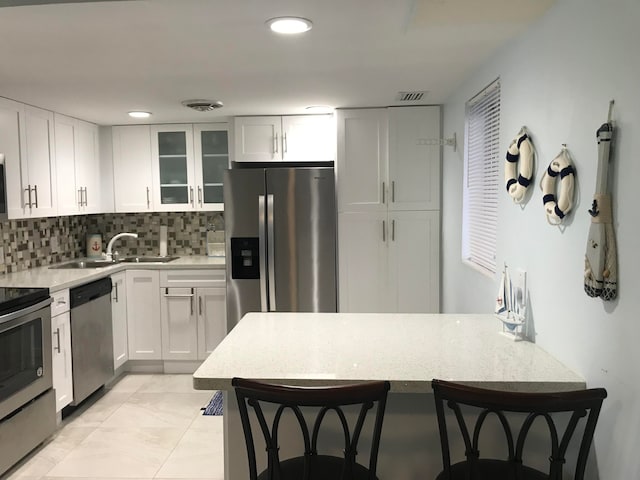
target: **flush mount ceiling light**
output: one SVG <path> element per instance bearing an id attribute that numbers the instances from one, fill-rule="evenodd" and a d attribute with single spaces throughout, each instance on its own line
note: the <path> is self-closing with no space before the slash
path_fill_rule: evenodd
<path id="1" fill-rule="evenodd" d="M 223 107 L 223 103 L 221 101 L 198 99 L 192 100 L 186 100 L 182 102 L 182 105 L 200 112 L 206 112 Z"/>
<path id="2" fill-rule="evenodd" d="M 266 23 L 272 31 L 282 34 L 296 34 L 308 31 L 312 28 L 312 22 L 307 19 L 299 17 L 276 17 L 266 21 Z"/>
<path id="3" fill-rule="evenodd" d="M 142 111 L 131 111 L 127 113 L 129 114 L 128 115 L 133 118 L 147 118 L 151 116 L 151 114 L 150 112 Z"/>

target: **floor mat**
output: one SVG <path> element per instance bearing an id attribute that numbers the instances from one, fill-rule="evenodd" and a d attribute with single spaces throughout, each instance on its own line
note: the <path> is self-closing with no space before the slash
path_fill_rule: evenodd
<path id="1" fill-rule="evenodd" d="M 210 401 L 208 405 L 202 409 L 203 411 L 203 415 L 208 415 L 221 416 L 223 413 L 223 396 L 221 391 L 217 391 L 213 396 Z"/>

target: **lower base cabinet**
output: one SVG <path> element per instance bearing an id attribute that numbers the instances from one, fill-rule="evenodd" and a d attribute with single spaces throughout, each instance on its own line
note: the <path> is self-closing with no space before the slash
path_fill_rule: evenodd
<path id="1" fill-rule="evenodd" d="M 111 300 L 113 333 L 114 359 L 114 370 L 116 370 L 127 362 L 129 358 L 128 344 L 126 290 L 126 272 L 121 272 L 111 276 L 112 284 Z"/>
<path id="2" fill-rule="evenodd" d="M 160 307 L 159 288 L 160 271 L 151 270 L 126 270 L 126 305 L 128 348 L 129 360 L 162 360 L 162 339 L 160 317 L 161 311 Z"/>
<path id="3" fill-rule="evenodd" d="M 377 313 L 439 313 L 439 285 L 440 259 L 439 255 L 440 221 L 439 211 L 401 211 L 379 212 L 341 212 L 338 217 L 339 237 L 339 312 Z"/>
<path id="4" fill-rule="evenodd" d="M 160 293 L 162 334 L 162 360 L 203 360 L 218 344 L 226 334 L 226 316 L 224 274 L 224 270 L 197 271 L 172 271 L 162 272 Z"/>
<path id="5" fill-rule="evenodd" d="M 69 301 L 69 289 L 53 293 L 53 301 L 51 307 L 52 316 L 51 320 L 52 344 L 52 368 L 53 386 L 55 390 L 56 412 L 58 412 L 71 403 L 73 399 L 73 387 L 70 322 Z"/>

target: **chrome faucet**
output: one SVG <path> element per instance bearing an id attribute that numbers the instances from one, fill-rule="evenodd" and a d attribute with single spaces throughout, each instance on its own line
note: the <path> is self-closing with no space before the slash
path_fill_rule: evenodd
<path id="1" fill-rule="evenodd" d="M 127 236 L 129 237 L 138 238 L 138 234 L 136 233 L 130 233 L 125 232 L 114 235 L 109 242 L 108 242 L 106 251 L 105 256 L 107 260 L 112 261 L 113 259 L 112 248 L 115 241 L 119 238 Z"/>

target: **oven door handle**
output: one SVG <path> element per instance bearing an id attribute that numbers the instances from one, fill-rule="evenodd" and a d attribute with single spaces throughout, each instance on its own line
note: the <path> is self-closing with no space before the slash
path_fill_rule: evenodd
<path id="1" fill-rule="evenodd" d="M 5 330 L 2 325 L 39 310 L 48 306 L 52 303 L 53 300 L 50 296 L 49 298 L 31 306 L 0 316 L 0 332 Z M 28 319 L 10 326 L 13 328 L 29 322 L 34 319 Z"/>

